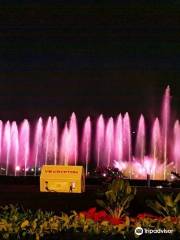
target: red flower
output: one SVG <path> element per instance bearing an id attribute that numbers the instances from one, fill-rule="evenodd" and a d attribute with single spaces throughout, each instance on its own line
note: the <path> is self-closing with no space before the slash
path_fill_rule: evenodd
<path id="1" fill-rule="evenodd" d="M 113 217 L 109 215 L 104 211 L 102 211 L 96 212 L 96 208 L 92 208 L 87 211 L 81 212 L 80 212 L 79 216 L 82 215 L 87 219 L 91 219 L 95 221 L 95 222 L 106 221 L 107 221 L 114 225 L 122 224 L 124 222 L 122 218 Z"/>
<path id="2" fill-rule="evenodd" d="M 109 220 L 110 223 L 114 225 L 118 225 L 123 223 L 123 220 L 120 218 L 115 217 L 111 217 Z"/>
<path id="3" fill-rule="evenodd" d="M 90 215 L 94 215 L 96 212 L 96 208 L 90 208 L 88 211 L 89 216 Z"/>
<path id="4" fill-rule="evenodd" d="M 91 218 L 96 222 L 98 222 L 100 219 L 98 215 L 98 213 L 94 214 L 95 215 Z"/>
<path id="5" fill-rule="evenodd" d="M 87 211 L 80 212 L 79 215 L 84 215 L 85 218 L 90 218 L 91 220 L 94 216 L 96 212 L 96 208 L 92 208 Z"/>
<path id="6" fill-rule="evenodd" d="M 99 218 L 102 219 L 102 220 L 106 218 L 107 214 L 105 211 L 100 211 L 97 213 Z"/>
<path id="7" fill-rule="evenodd" d="M 105 219 L 105 218 L 107 215 L 105 211 L 102 211 L 96 212 L 96 209 L 90 209 L 88 212 L 87 218 L 91 218 L 92 219 L 96 222 L 101 221 L 104 219 Z"/>
<path id="8" fill-rule="evenodd" d="M 110 222 L 112 218 L 112 216 L 111 215 L 107 215 L 104 220 L 105 220 Z"/>

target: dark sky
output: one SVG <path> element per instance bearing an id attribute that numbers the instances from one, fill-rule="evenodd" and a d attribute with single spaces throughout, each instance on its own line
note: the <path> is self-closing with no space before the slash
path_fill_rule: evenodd
<path id="1" fill-rule="evenodd" d="M 82 1 L 78 4 L 61 4 L 55 1 L 40 4 L 30 3 L 26 5 L 18 4 L 0 5 L 0 119 L 20 120 L 24 118 L 36 119 L 40 116 L 56 115 L 65 120 L 75 110 L 80 120 L 89 114 L 95 118 L 100 112 L 108 116 L 114 116 L 118 113 L 129 111 L 134 120 L 142 111 L 147 118 L 151 118 L 159 112 L 162 95 L 165 88 L 169 83 L 171 87 L 173 108 L 180 117 L 180 6 L 179 1 L 156 1 L 159 3 L 153 4 L 148 1 L 120 1 L 120 4 L 109 5 L 105 4 Z"/>

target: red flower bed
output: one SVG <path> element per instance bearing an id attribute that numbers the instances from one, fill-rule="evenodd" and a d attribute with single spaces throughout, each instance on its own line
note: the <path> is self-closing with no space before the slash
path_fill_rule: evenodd
<path id="1" fill-rule="evenodd" d="M 95 221 L 96 222 L 107 221 L 114 225 L 116 225 L 124 223 L 124 220 L 121 218 L 117 218 L 107 214 L 105 211 L 98 211 L 97 213 L 96 208 L 92 208 L 87 211 L 81 212 L 80 215 L 81 217 L 82 215 L 87 219 L 91 219 Z"/>
<path id="2" fill-rule="evenodd" d="M 111 224 L 113 225 L 117 225 L 125 223 L 125 218 L 121 218 L 114 217 L 108 214 L 103 210 L 101 211 L 97 211 L 96 208 L 91 208 L 87 211 L 84 211 L 79 213 L 78 217 L 80 218 L 82 217 L 86 219 L 90 219 L 94 221 L 95 222 L 99 222 L 99 223 L 103 221 L 107 221 Z M 149 219 L 157 221 L 164 221 L 165 217 L 157 216 L 152 214 L 146 213 L 141 213 L 134 217 L 130 217 L 130 221 L 131 223 L 135 223 L 136 221 L 145 219 Z M 178 218 L 176 217 L 170 217 L 172 223 L 177 224 L 178 222 Z"/>

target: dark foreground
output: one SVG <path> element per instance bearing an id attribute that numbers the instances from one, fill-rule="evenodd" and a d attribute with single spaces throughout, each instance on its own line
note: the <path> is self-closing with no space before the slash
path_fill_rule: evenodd
<path id="1" fill-rule="evenodd" d="M 98 194 L 99 189 L 103 187 L 103 182 L 92 179 L 88 179 L 86 182 L 86 189 L 85 193 L 80 194 L 70 193 L 54 193 L 50 192 L 44 193 L 40 192 L 39 187 L 39 177 L 10 177 L 0 176 L 0 205 L 13 204 L 21 204 L 24 208 L 37 209 L 59 211 L 69 212 L 73 210 L 79 211 L 86 210 L 89 208 L 97 206 L 96 201 L 98 197 L 97 192 Z M 137 190 L 137 194 L 132 202 L 130 207 L 130 211 L 131 215 L 135 215 L 140 212 L 150 212 L 151 210 L 146 207 L 145 200 L 155 198 L 157 192 L 173 192 L 176 194 L 180 191 L 180 187 L 177 183 L 175 187 L 167 187 L 160 188 L 156 186 L 149 187 L 145 186 L 146 182 L 140 181 L 131 181 L 131 184 L 136 186 Z M 157 183 L 151 181 L 151 185 L 163 185 L 163 182 Z"/>

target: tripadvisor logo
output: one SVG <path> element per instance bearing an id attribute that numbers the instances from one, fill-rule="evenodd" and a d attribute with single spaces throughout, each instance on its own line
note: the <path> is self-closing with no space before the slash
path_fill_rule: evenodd
<path id="1" fill-rule="evenodd" d="M 174 230 L 160 229 L 148 229 L 144 228 L 144 229 L 141 227 L 136 227 L 135 230 L 135 234 L 138 236 L 142 235 L 143 233 L 146 234 L 173 234 Z"/>
<path id="2" fill-rule="evenodd" d="M 139 227 L 136 227 L 135 230 L 135 234 L 139 236 L 143 234 L 143 228 Z"/>

